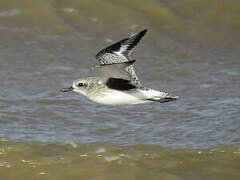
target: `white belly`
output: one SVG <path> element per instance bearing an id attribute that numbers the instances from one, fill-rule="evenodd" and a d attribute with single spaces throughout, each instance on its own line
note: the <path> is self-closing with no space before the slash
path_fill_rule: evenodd
<path id="1" fill-rule="evenodd" d="M 152 102 L 150 101 L 145 99 L 138 96 L 134 95 L 134 93 L 127 93 L 115 90 L 111 90 L 113 91 L 104 94 L 104 95 L 92 97 L 89 97 L 89 99 L 95 102 L 106 105 L 118 105 L 135 104 L 139 104 Z"/>

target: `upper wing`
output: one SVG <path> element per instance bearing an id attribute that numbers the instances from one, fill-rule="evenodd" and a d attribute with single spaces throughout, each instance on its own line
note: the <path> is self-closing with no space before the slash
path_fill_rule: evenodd
<path id="1" fill-rule="evenodd" d="M 145 30 L 131 36 L 131 37 L 123 39 L 104 49 L 97 53 L 96 56 L 97 61 L 102 65 L 112 64 L 126 62 L 131 61 L 131 60 L 130 56 L 134 48 L 139 42 L 145 34 L 147 32 L 146 28 Z"/>
<path id="2" fill-rule="evenodd" d="M 101 66 L 96 66 L 92 67 L 92 71 L 96 73 L 105 81 L 109 78 L 119 78 L 131 81 L 132 79 L 131 75 L 127 70 L 135 61 L 136 60 L 132 60 L 132 61 L 121 63 L 109 65 Z"/>
<path id="3" fill-rule="evenodd" d="M 129 37 L 117 42 L 110 46 L 104 49 L 97 53 L 96 58 L 100 65 L 98 68 L 104 70 L 106 75 L 106 69 L 107 69 L 109 77 L 120 75 L 119 72 L 121 72 L 115 68 L 118 66 L 113 66 L 114 64 L 118 64 L 132 62 L 126 67 L 121 70 L 122 74 L 126 77 L 126 73 L 124 74 L 122 70 L 124 69 L 127 73 L 129 78 L 133 83 L 134 84 L 139 87 L 143 87 L 136 74 L 134 70 L 133 63 L 136 60 L 132 60 L 130 56 L 134 48 L 139 42 L 145 34 L 147 31 L 146 29 L 142 31 Z M 110 65 L 109 67 L 105 68 L 102 67 L 106 65 Z M 119 76 L 119 77 L 123 78 L 120 76 Z"/>

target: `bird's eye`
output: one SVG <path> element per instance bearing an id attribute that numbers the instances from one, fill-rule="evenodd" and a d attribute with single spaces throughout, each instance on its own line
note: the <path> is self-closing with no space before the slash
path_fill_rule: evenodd
<path id="1" fill-rule="evenodd" d="M 78 83 L 79 88 L 80 87 L 84 85 L 83 83 Z"/>

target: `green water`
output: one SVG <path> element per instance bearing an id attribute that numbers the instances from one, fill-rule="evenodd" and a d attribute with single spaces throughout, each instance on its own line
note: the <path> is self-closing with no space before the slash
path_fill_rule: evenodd
<path id="1" fill-rule="evenodd" d="M 149 179 L 188 180 L 193 179 L 198 180 L 207 179 L 212 180 L 214 179 L 219 180 L 226 179 L 237 180 L 240 175 L 239 170 L 240 152 L 239 148 L 224 146 L 207 150 L 170 149 L 164 148 L 157 146 L 146 146 L 142 145 L 134 146 L 116 146 L 109 144 L 95 144 L 81 145 L 73 143 L 56 144 L 48 145 L 42 145 L 38 143 L 19 144 L 7 141 L 2 139 L 0 146 L 0 171 L 2 179 L 19 179 L 23 180 L 34 179 L 49 179 L 53 180 L 70 179 L 114 179 L 118 180 L 123 179 Z"/>

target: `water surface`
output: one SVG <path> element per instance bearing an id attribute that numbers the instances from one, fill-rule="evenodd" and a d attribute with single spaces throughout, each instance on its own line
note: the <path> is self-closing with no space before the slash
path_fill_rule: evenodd
<path id="1" fill-rule="evenodd" d="M 27 0 L 1 1 L 0 3 L 0 80 L 1 84 L 0 99 L 0 135 L 2 139 L 0 145 L 0 171 L 6 179 L 27 178 L 26 174 L 47 179 L 88 179 L 122 179 L 116 173 L 120 171 L 126 179 L 180 179 L 239 179 L 239 173 L 240 117 L 240 60 L 240 22 L 240 1 L 218 1 L 192 0 L 170 1 L 161 0 L 155 1 L 107 1 L 47 0 L 34 2 Z M 151 88 L 171 92 L 180 97 L 178 101 L 163 104 L 155 103 L 143 105 L 112 107 L 98 105 L 75 93 L 60 93 L 61 89 L 70 85 L 74 79 L 88 76 L 89 67 L 95 63 L 94 56 L 100 49 L 145 28 L 149 30 L 134 52 L 133 58 L 137 59 L 136 70 L 144 85 Z M 69 167 L 66 176 L 58 173 L 67 166 Z M 13 170 L 17 172 L 16 175 L 10 175 Z M 23 167 L 23 170 L 17 171 L 17 167 Z"/>

